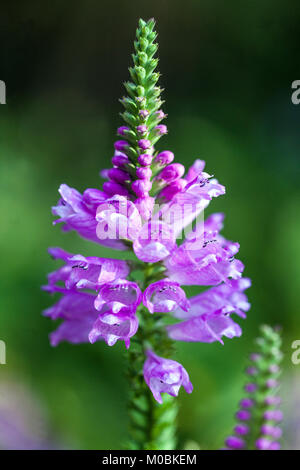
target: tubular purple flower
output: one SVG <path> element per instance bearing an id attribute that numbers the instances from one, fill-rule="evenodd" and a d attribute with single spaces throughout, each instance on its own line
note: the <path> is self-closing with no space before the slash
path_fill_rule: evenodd
<path id="1" fill-rule="evenodd" d="M 141 291 L 137 283 L 124 280 L 116 280 L 116 281 L 102 285 L 99 290 L 97 297 L 95 300 L 95 307 L 99 312 L 105 304 L 110 306 L 114 314 L 124 307 L 129 307 L 132 311 L 136 311 L 137 306 L 141 303 Z"/>
<path id="2" fill-rule="evenodd" d="M 89 335 L 89 340 L 92 344 L 102 338 L 109 346 L 113 346 L 118 340 L 123 340 L 127 349 L 130 347 L 130 339 L 136 332 L 138 328 L 138 320 L 131 308 L 124 307 L 116 312 L 106 306 L 101 310 L 100 314 L 94 323 Z"/>
<path id="3" fill-rule="evenodd" d="M 179 178 L 171 183 L 160 191 L 159 196 L 161 198 L 163 198 L 168 201 L 171 201 L 176 194 L 182 191 L 185 186 L 187 182 L 183 179 Z"/>
<path id="4" fill-rule="evenodd" d="M 245 398 L 240 401 L 240 407 L 243 408 L 250 408 L 254 406 L 254 402 L 253 399 L 247 398 Z"/>
<path id="5" fill-rule="evenodd" d="M 151 217 L 155 201 L 153 197 L 148 196 L 144 196 L 139 198 L 135 201 L 135 206 L 136 206 L 138 210 L 140 215 L 144 221 L 148 221 Z"/>
<path id="6" fill-rule="evenodd" d="M 157 222 L 153 220 L 143 226 L 133 244 L 133 250 L 137 257 L 142 261 L 152 263 L 159 261 L 169 256 L 174 249 L 176 245 L 172 229 L 168 225 L 158 221 Z"/>
<path id="7" fill-rule="evenodd" d="M 187 299 L 184 291 L 180 288 L 179 284 L 169 281 L 165 279 L 151 284 L 147 287 L 143 294 L 143 303 L 148 309 L 150 313 L 158 312 L 167 313 L 172 311 L 179 307 L 184 310 L 188 311 L 190 305 Z"/>
<path id="8" fill-rule="evenodd" d="M 175 361 L 169 359 L 165 359 L 156 355 L 151 350 L 146 351 L 147 358 L 144 365 L 144 378 L 146 383 L 150 389 L 156 401 L 161 404 L 163 403 L 161 395 L 162 393 L 166 393 L 174 397 L 178 395 L 180 387 L 183 386 L 187 393 L 191 393 L 193 389 L 192 383 L 190 382 L 188 374 L 181 364 Z"/>

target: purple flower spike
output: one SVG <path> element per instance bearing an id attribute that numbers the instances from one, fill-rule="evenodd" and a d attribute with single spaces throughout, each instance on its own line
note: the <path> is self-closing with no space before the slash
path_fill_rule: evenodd
<path id="1" fill-rule="evenodd" d="M 180 288 L 179 284 L 166 280 L 162 280 L 151 284 L 147 287 L 143 294 L 143 303 L 148 309 L 151 313 L 158 312 L 167 313 L 173 311 L 179 307 L 184 310 L 188 311 L 190 305 L 187 299 L 184 291 Z"/>
<path id="2" fill-rule="evenodd" d="M 147 350 L 147 358 L 144 364 L 144 378 L 156 401 L 161 404 L 163 403 L 161 393 L 167 393 L 172 396 L 177 396 L 182 385 L 187 393 L 191 393 L 193 389 L 192 383 L 190 382 L 188 374 L 181 364 L 173 360 L 161 358 L 152 352 L 153 351 Z"/>
<path id="3" fill-rule="evenodd" d="M 115 150 L 122 152 L 128 148 L 129 146 L 128 142 L 124 140 L 119 140 L 115 142 L 114 145 Z"/>
<path id="4" fill-rule="evenodd" d="M 141 291 L 136 283 L 124 280 L 119 280 L 112 283 L 104 284 L 100 289 L 97 297 L 95 301 L 95 307 L 99 312 L 105 304 L 111 305 L 112 310 L 114 313 L 120 311 L 124 306 L 129 307 L 134 312 L 141 301 Z"/>
<path id="5" fill-rule="evenodd" d="M 170 151 L 166 150 L 167 151 L 163 151 L 158 154 L 155 159 L 155 162 L 162 166 L 164 166 L 170 164 L 174 159 L 174 153 Z"/>
<path id="6" fill-rule="evenodd" d="M 117 133 L 122 136 L 125 136 L 125 131 L 129 131 L 130 130 L 129 127 L 125 126 L 121 126 L 117 129 Z"/>
<path id="7" fill-rule="evenodd" d="M 138 328 L 138 319 L 131 309 L 127 308 L 123 308 L 116 313 L 105 306 L 96 320 L 89 334 L 89 340 L 92 344 L 100 339 L 104 339 L 109 346 L 113 346 L 118 340 L 123 340 L 127 349 L 130 347 L 130 339 L 136 332 Z"/>
<path id="8" fill-rule="evenodd" d="M 151 141 L 147 139 L 142 139 L 138 141 L 138 145 L 142 150 L 146 150 L 150 148 L 151 146 Z"/>
<path id="9" fill-rule="evenodd" d="M 239 420 L 244 421 L 248 421 L 251 417 L 251 413 L 249 411 L 245 410 L 239 410 L 236 414 L 236 418 Z"/>
<path id="10" fill-rule="evenodd" d="M 183 176 L 185 169 L 183 165 L 178 163 L 174 163 L 174 164 L 167 165 L 160 173 L 157 177 L 157 180 L 162 181 L 166 183 L 170 183 L 178 179 L 182 176 Z"/>
<path id="11" fill-rule="evenodd" d="M 234 429 L 235 433 L 239 435 L 243 435 L 243 436 L 248 434 L 249 432 L 249 427 L 247 425 L 243 424 L 240 424 L 236 425 Z"/>
<path id="12" fill-rule="evenodd" d="M 225 443 L 228 447 L 229 449 L 236 450 L 240 450 L 244 448 L 245 447 L 245 443 L 244 440 L 238 437 L 234 436 L 230 436 L 226 439 Z"/>

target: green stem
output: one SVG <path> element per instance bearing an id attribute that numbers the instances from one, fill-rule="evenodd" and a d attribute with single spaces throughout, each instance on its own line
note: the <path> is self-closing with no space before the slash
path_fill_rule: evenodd
<path id="1" fill-rule="evenodd" d="M 154 449 L 165 450 L 171 450 L 176 448 L 176 418 L 178 409 L 176 400 L 172 397 L 166 394 L 163 396 L 163 404 L 158 404 L 153 397 L 151 392 L 144 380 L 143 373 L 143 366 L 146 359 L 145 353 L 148 348 L 153 349 L 157 354 L 167 358 L 170 357 L 173 351 L 173 342 L 167 336 L 161 323 L 161 315 L 157 314 L 152 315 L 143 306 L 138 313 L 140 324 L 137 334 L 132 338 L 130 348 L 127 354 L 128 365 L 129 399 L 128 407 L 129 415 L 129 429 L 130 439 L 128 445 L 129 449 L 144 450 Z"/>

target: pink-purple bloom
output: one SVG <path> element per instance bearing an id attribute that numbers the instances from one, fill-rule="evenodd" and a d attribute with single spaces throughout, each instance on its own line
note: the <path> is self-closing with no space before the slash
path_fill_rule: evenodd
<path id="1" fill-rule="evenodd" d="M 161 395 L 161 393 L 166 393 L 172 396 L 177 396 L 180 388 L 182 385 L 187 393 L 191 393 L 193 389 L 192 383 L 191 383 L 187 372 L 182 365 L 175 361 L 157 356 L 154 352 L 147 350 L 147 358 L 144 365 L 144 378 L 154 397 L 159 403 L 163 402 Z"/>

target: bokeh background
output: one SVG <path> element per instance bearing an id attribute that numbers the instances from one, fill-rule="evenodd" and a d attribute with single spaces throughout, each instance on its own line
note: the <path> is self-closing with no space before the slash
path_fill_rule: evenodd
<path id="1" fill-rule="evenodd" d="M 47 246 L 60 246 L 71 252 L 102 256 L 109 255 L 108 250 L 79 239 L 75 233 L 62 234 L 59 227 L 53 227 L 50 208 L 58 199 L 57 188 L 62 181 L 80 190 L 101 185 L 99 171 L 109 165 L 121 108 L 118 99 L 123 93 L 122 81 L 126 80 L 136 25 L 139 17 L 156 19 L 160 46 L 159 53 L 169 134 L 159 142 L 159 149 L 172 149 L 178 161 L 188 165 L 197 157 L 207 160 L 207 169 L 227 187 L 227 195 L 212 202 L 210 210 L 226 212 L 225 236 L 241 243 L 240 257 L 246 265 L 245 274 L 253 279 L 253 286 L 249 292 L 252 308 L 246 321 L 242 321 L 243 337 L 220 344 L 179 344 L 177 358 L 189 371 L 194 387 L 193 395 L 180 394 L 180 442 L 197 441 L 203 449 L 219 448 L 225 436 L 231 431 L 244 379 L 242 372 L 260 323 L 280 324 L 283 328 L 284 370 L 285 448 L 300 448 L 299 434 L 300 418 L 295 419 L 295 409 L 299 409 L 300 367 L 291 363 L 291 341 L 300 338 L 299 311 L 300 219 L 299 157 L 300 149 L 299 121 L 300 107 L 291 103 L 291 82 L 299 78 L 299 55 L 300 11 L 296 2 L 273 0 L 232 1 L 210 0 L 154 0 L 150 2 L 101 0 L 28 2 L 11 1 L 1 6 L 0 55 L 0 77 L 7 85 L 7 105 L 0 105 L 0 184 L 1 288 L 0 337 L 7 344 L 7 365 L 0 365 L 0 404 L 10 402 L 0 410 L 32 428 L 41 446 L 41 432 L 51 447 L 117 449 L 126 438 L 126 383 L 124 377 L 124 344 L 111 348 L 101 343 L 73 346 L 65 343 L 54 349 L 49 346 L 48 334 L 55 326 L 40 313 L 53 302 L 40 288 L 48 272 L 58 267 L 47 254 Z M 25 418 L 22 414 L 28 413 L 27 399 L 40 408 Z"/>

